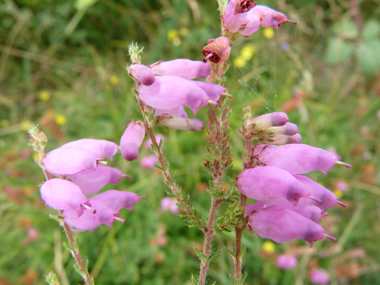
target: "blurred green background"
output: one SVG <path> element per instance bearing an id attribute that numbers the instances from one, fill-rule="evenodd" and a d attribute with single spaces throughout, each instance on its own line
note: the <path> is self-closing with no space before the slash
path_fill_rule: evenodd
<path id="1" fill-rule="evenodd" d="M 128 45 L 133 41 L 145 47 L 142 59 L 145 64 L 178 58 L 202 59 L 201 49 L 209 39 L 220 35 L 220 24 L 216 1 L 176 0 L 70 0 L 66 1 L 32 0 L 2 0 L 0 4 L 0 240 L 0 284 L 45 284 L 44 275 L 54 269 L 63 285 L 81 283 L 68 252 L 62 245 L 65 238 L 59 225 L 46 215 L 52 211 L 41 203 L 38 184 L 44 179 L 28 146 L 27 130 L 31 123 L 39 124 L 49 138 L 47 152 L 66 142 L 83 138 L 105 139 L 118 142 L 126 124 L 133 119 L 141 119 L 138 106 L 131 90 L 133 83 L 125 69 L 130 62 L 127 53 Z M 262 28 L 249 38 L 239 37 L 232 47 L 227 85 L 233 104 L 231 140 L 234 157 L 233 175 L 241 171 L 243 143 L 235 131 L 241 124 L 242 108 L 250 104 L 256 114 L 282 110 L 287 112 L 292 122 L 297 123 L 304 143 L 339 152 L 343 161 L 353 165 L 350 170 L 337 166 L 324 177 L 318 172 L 310 175 L 330 190 L 341 179 L 349 185 L 348 192 L 337 192 L 349 206 L 345 209 L 336 206 L 322 223 L 328 233 L 340 239 L 336 245 L 329 240 L 316 243 L 311 251 L 303 241 L 275 245 L 246 232 L 242 243 L 248 248 L 244 258 L 244 267 L 248 272 L 247 284 L 310 284 L 307 271 L 313 267 L 327 269 L 333 284 L 380 284 L 379 262 L 380 204 L 380 158 L 380 0 L 275 1 L 260 2 L 283 12 L 300 23 L 296 26 L 287 22 L 277 31 Z M 133 191 L 148 198 L 136 204 L 134 212 L 123 211 L 120 216 L 127 219 L 127 224 L 116 223 L 111 231 L 106 225 L 93 231 L 78 234 L 82 256 L 89 258 L 89 270 L 99 284 L 189 284 L 190 272 L 197 273 L 199 266 L 193 247 L 200 246 L 203 238 L 200 231 L 186 227 L 179 217 L 160 208 L 160 201 L 165 195 L 165 189 L 158 171 L 142 169 L 137 161 L 127 162 L 119 156 L 110 164 L 133 176 L 120 182 L 117 189 Z M 209 198 L 205 192 L 209 178 L 200 166 L 206 157 L 205 132 L 195 133 L 157 128 L 157 132 L 167 135 L 164 151 L 185 192 L 191 193 L 191 202 L 206 216 L 209 206 Z M 216 236 L 215 247 L 222 252 L 211 265 L 208 277 L 219 284 L 229 284 L 228 273 L 232 271 L 232 261 L 222 247 L 233 249 L 233 235 Z M 283 271 L 275 266 L 275 257 L 286 251 L 297 253 L 299 264 L 295 270 Z M 206 122 L 207 112 L 205 108 L 196 116 Z M 142 150 L 140 157 L 150 154 L 148 150 Z M 233 183 L 226 178 L 225 187 Z"/>

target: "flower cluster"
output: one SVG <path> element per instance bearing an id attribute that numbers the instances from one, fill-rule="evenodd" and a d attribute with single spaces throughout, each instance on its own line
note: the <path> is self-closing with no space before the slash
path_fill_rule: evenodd
<path id="1" fill-rule="evenodd" d="M 223 16 L 223 27 L 231 33 L 235 33 L 239 32 L 242 36 L 248 36 L 254 33 L 261 27 L 268 27 L 277 29 L 285 22 L 294 22 L 288 19 L 284 14 L 274 10 L 266 6 L 260 5 L 255 5 L 254 1 L 246 0 L 231 0 L 227 6 L 226 10 Z"/>
<path id="2" fill-rule="evenodd" d="M 208 64 L 201 61 L 194 61 L 186 59 L 177 59 L 171 61 L 154 63 L 149 67 L 141 64 L 133 63 L 129 69 L 129 75 L 134 78 L 138 85 L 139 97 L 145 104 L 151 107 L 155 110 L 155 116 L 159 116 L 159 123 L 170 128 L 194 131 L 201 131 L 204 126 L 203 122 L 194 118 L 189 118 L 183 106 L 185 106 L 192 110 L 194 115 L 198 112 L 200 107 L 205 107 L 208 103 L 215 104 L 226 89 L 225 87 L 208 82 L 198 81 L 191 80 L 197 78 L 201 79 L 207 77 L 210 73 L 210 68 Z"/>
<path id="3" fill-rule="evenodd" d="M 86 139 L 80 139 L 66 144 L 46 154 L 43 160 L 43 166 L 46 171 L 60 178 L 53 178 L 42 184 L 41 189 L 41 196 L 47 205 L 57 210 L 62 210 L 64 219 L 73 231 L 79 231 L 92 230 L 102 224 L 106 224 L 112 228 L 113 222 L 117 220 L 124 222 L 118 215 L 122 208 L 126 208 L 132 211 L 134 205 L 142 198 L 135 193 L 123 191 L 111 190 L 95 195 L 90 198 L 86 196 L 97 193 L 107 184 L 112 184 L 116 187 L 119 181 L 126 176 L 118 169 L 106 166 L 101 163 L 104 158 L 112 159 L 119 149 L 118 145 L 112 142 L 104 140 Z"/>
<path id="4" fill-rule="evenodd" d="M 237 184 L 241 193 L 250 198 L 257 200 L 257 202 L 247 205 L 245 209 L 245 216 L 249 218 L 248 226 L 253 232 L 261 237 L 267 238 L 277 242 L 285 242 L 298 238 L 303 239 L 312 245 L 314 241 L 320 240 L 324 237 L 334 240 L 336 239 L 324 233 L 325 231 L 319 224 L 319 219 L 327 215 L 326 208 L 330 208 L 338 204 L 345 206 L 334 193 L 307 177 L 302 175 L 313 170 L 320 170 L 325 174 L 337 163 L 348 167 L 350 166 L 339 161 L 339 157 L 325 150 L 302 144 L 287 144 L 279 146 L 266 144 L 256 144 L 252 151 L 251 168 L 245 169 L 238 177 Z M 287 129 L 287 119 L 277 113 L 263 115 L 265 120 L 259 117 L 252 120 L 257 123 L 254 128 L 262 129 L 264 133 L 259 133 L 259 137 L 263 134 L 267 135 L 269 129 L 278 128 Z M 292 124 L 290 128 L 296 130 Z M 246 132 L 245 137 L 251 134 Z"/>

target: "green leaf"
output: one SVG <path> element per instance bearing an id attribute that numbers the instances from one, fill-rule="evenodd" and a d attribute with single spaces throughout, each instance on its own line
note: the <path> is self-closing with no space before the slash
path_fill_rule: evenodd
<path id="1" fill-rule="evenodd" d="M 366 41 L 370 41 L 374 39 L 379 36 L 380 30 L 380 23 L 374 20 L 369 20 L 364 24 L 363 31 L 363 39 Z"/>
<path id="2" fill-rule="evenodd" d="M 58 278 L 54 272 L 49 272 L 47 276 L 46 277 L 46 282 L 51 285 L 60 285 Z"/>
<path id="3" fill-rule="evenodd" d="M 352 52 L 352 48 L 350 44 L 347 42 L 339 38 L 331 37 L 333 38 L 329 38 L 327 42 L 327 46 L 325 56 L 325 61 L 328 63 L 333 64 L 337 64 L 343 62 L 349 58 Z"/>
<path id="4" fill-rule="evenodd" d="M 334 24 L 334 25 L 332 29 L 334 33 L 342 39 L 354 39 L 358 37 L 358 28 L 354 21 L 350 20 L 342 20 Z"/>
<path id="5" fill-rule="evenodd" d="M 373 76 L 380 72 L 380 40 L 373 40 L 368 42 L 360 43 L 357 50 L 357 55 L 360 67 L 361 67 L 364 72 L 368 75 Z"/>

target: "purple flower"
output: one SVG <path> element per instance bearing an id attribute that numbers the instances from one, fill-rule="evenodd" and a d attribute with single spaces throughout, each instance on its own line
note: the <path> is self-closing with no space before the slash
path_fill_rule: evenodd
<path id="1" fill-rule="evenodd" d="M 310 195 L 305 186 L 301 183 L 292 175 L 288 172 L 277 167 L 271 166 L 259 166 L 254 168 L 244 170 L 238 177 L 238 187 L 241 193 L 250 198 L 262 201 L 267 199 L 270 197 L 284 197 L 294 205 L 297 205 L 300 198 L 310 196 Z"/>
<path id="2" fill-rule="evenodd" d="M 160 143 L 163 147 L 163 143 L 164 145 L 166 139 L 164 135 L 160 134 L 156 134 L 158 135 L 155 135 L 157 144 L 160 145 Z M 152 149 L 152 142 L 150 138 L 148 140 L 144 142 L 143 147 L 147 149 Z"/>
<path id="3" fill-rule="evenodd" d="M 66 175 L 66 177 L 79 186 L 84 194 L 88 195 L 96 193 L 102 189 L 106 184 L 112 184 L 116 187 L 118 182 L 127 175 L 123 175 L 121 171 L 115 168 L 104 166 L 99 164 L 94 170 L 90 169 L 91 170 L 83 170 L 77 173 L 70 175 Z"/>
<path id="4" fill-rule="evenodd" d="M 154 167 L 154 164 L 157 163 L 157 157 L 155 155 L 151 155 L 143 158 L 142 159 L 140 163 L 140 166 L 144 168 L 151 169 L 155 168 Z"/>
<path id="5" fill-rule="evenodd" d="M 302 239 L 309 242 L 312 247 L 313 241 L 321 240 L 325 236 L 331 238 L 323 233 L 326 231 L 318 224 L 292 210 L 274 206 L 270 206 L 262 210 L 258 210 L 252 213 L 249 217 L 248 226 L 252 232 L 263 238 L 267 238 L 279 243 L 283 242 L 287 242 L 293 239 Z"/>
<path id="6" fill-rule="evenodd" d="M 154 74 L 150 68 L 144 65 L 140 64 L 133 64 L 129 67 L 128 71 L 129 75 L 139 82 L 144 85 L 149 86 L 154 83 L 155 79 L 155 78 Z"/>
<path id="7" fill-rule="evenodd" d="M 179 210 L 179 208 L 176 204 L 176 202 L 174 198 L 168 197 L 164 197 L 160 202 L 161 206 L 164 212 L 165 211 L 169 211 L 169 210 L 174 214 L 178 214 Z"/>
<path id="8" fill-rule="evenodd" d="M 288 254 L 283 254 L 279 255 L 276 261 L 276 265 L 281 269 L 288 270 L 286 269 L 291 269 L 297 266 L 297 259 L 294 255 Z"/>
<path id="9" fill-rule="evenodd" d="M 97 166 L 97 162 L 103 159 L 100 155 L 92 151 L 81 148 L 67 147 L 56 149 L 46 154 L 43 160 L 43 164 L 45 169 L 50 173 L 56 176 L 74 174 L 79 172 L 83 170 L 94 170 Z"/>
<path id="10" fill-rule="evenodd" d="M 330 278 L 328 274 L 325 270 L 313 268 L 310 272 L 310 279 L 313 284 L 323 284 L 321 285 L 329 284 L 330 282 Z"/>
<path id="11" fill-rule="evenodd" d="M 57 210 L 62 210 L 71 209 L 78 217 L 82 214 L 84 209 L 89 209 L 93 211 L 90 207 L 89 199 L 85 196 L 81 190 L 77 185 L 70 181 L 56 178 L 54 178 L 42 184 L 40 190 L 42 198 L 48 206 Z"/>
<path id="12" fill-rule="evenodd" d="M 143 122 L 139 121 L 134 121 L 127 126 L 121 138 L 120 142 L 120 146 L 123 157 L 127 160 L 130 161 L 137 159 L 139 155 L 139 149 L 142 143 L 145 136 L 145 127 Z"/>
<path id="13" fill-rule="evenodd" d="M 335 184 L 334 182 L 334 187 L 336 190 L 340 190 L 340 191 L 344 192 L 348 190 L 348 185 L 345 181 L 341 180 L 339 182 L 338 180 Z"/>
<path id="14" fill-rule="evenodd" d="M 105 140 L 89 139 L 81 139 L 79 140 L 73 141 L 65 144 L 60 147 L 60 148 L 64 148 L 68 147 L 73 148 L 79 148 L 91 151 L 99 155 L 100 157 L 112 159 L 118 151 L 119 147 L 116 143 L 109 141 Z"/>
<path id="15" fill-rule="evenodd" d="M 146 197 L 140 197 L 136 194 L 131 192 L 113 190 L 109 190 L 100 194 L 98 194 L 90 198 L 89 201 L 96 212 L 93 214 L 89 214 L 87 210 L 79 217 L 70 209 L 66 209 L 63 213 L 65 222 L 68 224 L 73 231 L 82 231 L 89 230 L 91 231 L 102 224 L 108 225 L 111 229 L 114 221 L 120 221 L 125 223 L 125 220 L 120 218 L 118 214 L 122 208 L 126 208 L 133 212 L 133 205 L 137 203 L 141 199 Z"/>
<path id="16" fill-rule="evenodd" d="M 206 78 L 210 73 L 210 68 L 208 64 L 201 61 L 194 61 L 187 59 L 175 59 L 175 60 L 159 62 L 151 65 L 151 69 L 155 75 L 164 76 L 170 75 L 171 76 L 177 76 L 189 80 L 197 78 Z"/>

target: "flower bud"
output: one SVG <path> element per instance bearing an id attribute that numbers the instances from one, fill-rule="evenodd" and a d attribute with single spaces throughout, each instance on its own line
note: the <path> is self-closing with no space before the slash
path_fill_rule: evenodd
<path id="1" fill-rule="evenodd" d="M 182 130 L 199 132 L 199 131 L 203 130 L 204 126 L 203 122 L 197 119 L 193 118 L 188 119 L 190 118 L 174 117 L 174 116 L 170 118 L 163 118 L 158 121 L 162 125 L 172 129 L 178 129 Z"/>
<path id="2" fill-rule="evenodd" d="M 127 126 L 121 138 L 120 145 L 121 151 L 123 156 L 126 160 L 131 161 L 137 159 L 139 155 L 139 149 L 142 143 L 145 136 L 145 127 L 143 122 L 139 121 L 134 121 Z"/>
<path id="3" fill-rule="evenodd" d="M 302 139 L 301 135 L 300 134 L 296 134 L 292 136 L 280 135 L 274 136 L 272 141 L 269 143 L 267 144 L 293 144 L 300 143 Z"/>
<path id="4" fill-rule="evenodd" d="M 206 78 L 210 73 L 210 68 L 208 64 L 201 61 L 194 61 L 187 59 L 177 59 L 170 61 L 165 61 L 156 63 L 151 66 L 151 69 L 155 75 L 165 76 L 169 75 L 174 76 L 178 76 L 185 79 L 190 80 L 196 78 Z"/>
<path id="5" fill-rule="evenodd" d="M 150 68 L 144 65 L 140 64 L 133 64 L 129 67 L 128 71 L 129 75 L 134 78 L 138 80 L 141 84 L 148 86 L 152 85 L 154 83 L 155 79 L 155 78 L 154 74 Z"/>
<path id="6" fill-rule="evenodd" d="M 284 126 L 288 121 L 288 117 L 286 113 L 280 112 L 273 112 L 275 113 L 270 113 L 266 114 L 253 118 L 249 124 L 249 126 L 259 131 L 262 130 L 267 130 L 272 127 L 277 127 Z"/>
<path id="7" fill-rule="evenodd" d="M 208 82 L 198 81 L 192 81 L 192 83 L 196 85 L 202 89 L 204 91 L 205 91 L 209 99 L 215 102 L 217 102 L 220 98 L 221 94 L 226 91 L 226 88 L 220 85 Z M 207 101 L 205 101 L 206 103 L 207 106 Z"/>
<path id="8" fill-rule="evenodd" d="M 292 136 L 297 134 L 298 132 L 298 128 L 296 124 L 290 123 L 289 122 L 284 125 L 279 127 L 271 127 L 267 130 L 270 132 L 279 135 Z"/>
<path id="9" fill-rule="evenodd" d="M 227 60 L 230 54 L 231 47 L 230 47 L 228 38 L 224 37 L 220 37 L 218 38 L 209 40 L 208 45 L 203 48 L 202 53 L 205 57 L 204 62 L 208 60 L 216 64 L 222 63 Z"/>

